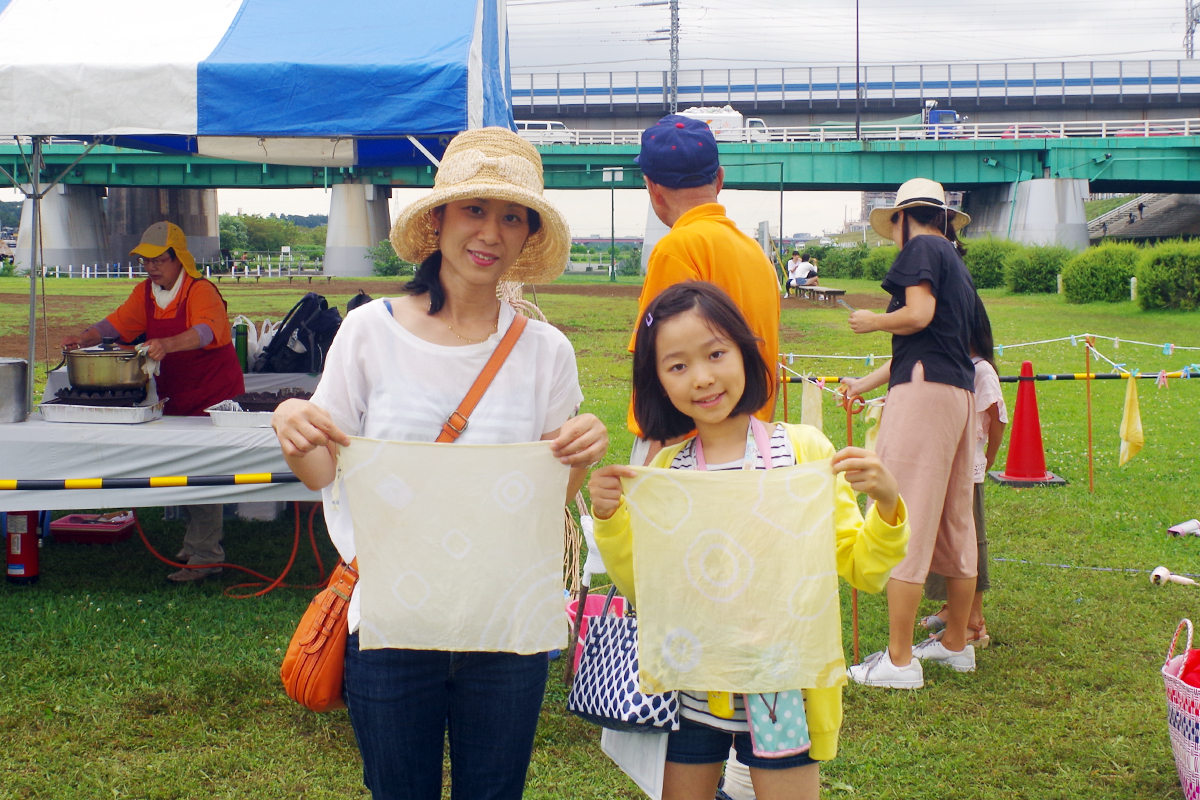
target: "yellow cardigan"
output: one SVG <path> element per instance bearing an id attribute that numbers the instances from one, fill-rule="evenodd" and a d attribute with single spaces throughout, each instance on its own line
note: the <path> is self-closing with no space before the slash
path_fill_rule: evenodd
<path id="1" fill-rule="evenodd" d="M 835 524 L 838 573 L 854 587 L 867 592 L 878 593 L 885 587 L 891 569 L 905 557 L 909 535 L 907 511 L 902 498 L 897 507 L 897 525 L 888 525 L 878 515 L 873 505 L 864 521 L 852 488 L 840 473 L 835 482 Z M 636 604 L 632 556 L 632 535 L 628 508 L 623 500 L 616 512 L 607 520 L 595 518 L 595 539 L 611 578 L 618 589 L 629 601 Z M 816 760 L 829 760 L 835 757 L 842 718 L 841 687 L 806 689 L 806 713 L 812 745 L 809 756 Z M 811 426 L 780 423 L 787 430 L 798 464 L 829 458 L 835 454 L 834 446 L 820 431 Z M 687 442 L 663 449 L 649 466 L 666 468 Z"/>

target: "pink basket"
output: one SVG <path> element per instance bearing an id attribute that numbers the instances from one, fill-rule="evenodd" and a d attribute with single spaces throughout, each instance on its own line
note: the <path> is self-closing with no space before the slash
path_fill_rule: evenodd
<path id="1" fill-rule="evenodd" d="M 1200 800 L 1200 688 L 1189 685 L 1179 678 L 1193 641 L 1193 626 L 1191 620 L 1185 618 L 1180 622 L 1172 639 L 1162 671 L 1167 700 L 1169 733 L 1178 774 L 1186 800 Z M 1187 644 L 1182 654 L 1175 656 L 1174 651 L 1177 640 L 1186 625 L 1187 631 Z"/>
<path id="2" fill-rule="evenodd" d="M 605 594 L 589 594 L 586 599 L 584 615 L 574 653 L 573 671 L 577 671 L 582 654 L 589 623 L 589 618 L 601 616 L 606 598 Z M 609 609 L 610 615 L 623 616 L 625 609 L 625 598 L 615 595 Z M 566 614 L 573 627 L 578 605 L 578 600 L 571 600 L 566 607 Z"/>

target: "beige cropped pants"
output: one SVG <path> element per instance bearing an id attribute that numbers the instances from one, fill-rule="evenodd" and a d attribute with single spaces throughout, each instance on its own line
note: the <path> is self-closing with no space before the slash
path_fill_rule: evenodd
<path id="1" fill-rule="evenodd" d="M 923 364 L 914 365 L 911 382 L 892 387 L 886 397 L 877 445 L 878 458 L 894 474 L 909 514 L 910 539 L 906 558 L 892 570 L 892 579 L 923 585 L 930 570 L 949 578 L 969 578 L 977 576 L 978 553 L 973 515 L 973 468 L 975 443 L 974 392 L 945 384 L 924 381 Z"/>

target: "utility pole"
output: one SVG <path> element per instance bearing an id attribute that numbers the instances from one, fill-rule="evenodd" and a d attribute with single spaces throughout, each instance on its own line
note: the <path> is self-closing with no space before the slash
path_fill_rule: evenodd
<path id="1" fill-rule="evenodd" d="M 855 0 L 855 92 L 856 96 L 855 101 L 855 136 L 856 140 L 861 140 L 861 100 L 862 94 L 860 80 L 860 57 L 859 24 L 859 0 Z"/>
<path id="2" fill-rule="evenodd" d="M 655 33 L 661 34 L 665 33 L 670 35 L 648 38 L 648 42 L 669 40 L 670 46 L 669 92 L 668 97 L 669 113 L 673 114 L 677 113 L 678 99 L 679 43 L 679 0 L 653 0 L 649 2 L 643 2 L 638 6 L 651 6 L 668 5 L 670 9 L 670 29 L 656 29 Z"/>
<path id="3" fill-rule="evenodd" d="M 671 25 L 670 30 L 670 88 L 669 105 L 671 114 L 677 114 L 678 94 L 679 44 L 679 5 L 678 0 L 670 0 Z"/>
<path id="4" fill-rule="evenodd" d="M 1183 43 L 1185 51 L 1185 57 L 1188 59 L 1193 59 L 1195 54 L 1195 35 L 1197 28 L 1200 23 L 1200 0 L 1184 0 L 1185 4 L 1185 20 L 1186 30 Z"/>

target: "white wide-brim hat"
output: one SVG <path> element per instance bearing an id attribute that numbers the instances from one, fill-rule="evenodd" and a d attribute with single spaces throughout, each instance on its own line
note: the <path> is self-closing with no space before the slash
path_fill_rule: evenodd
<path id="1" fill-rule="evenodd" d="M 543 173 L 540 155 L 534 146 L 505 128 L 488 127 L 461 132 L 449 143 L 437 172 L 432 193 L 401 210 L 391 230 L 390 241 L 400 258 L 418 265 L 438 249 L 440 243 L 429 211 L 450 202 L 467 199 L 494 199 L 517 203 L 537 212 L 541 220 L 541 227 L 529 236 L 516 262 L 501 276 L 501 280 L 528 283 L 545 283 L 560 276 L 568 263 L 571 247 L 569 228 L 561 212 L 543 197 Z"/>
<path id="2" fill-rule="evenodd" d="M 901 185 L 897 191 L 895 205 L 891 207 L 877 207 L 872 209 L 869 218 L 872 229 L 885 239 L 892 239 L 892 225 L 890 218 L 896 211 L 915 206 L 922 206 L 945 209 L 949 212 L 951 224 L 956 231 L 960 230 L 970 222 L 970 216 L 947 205 L 943 186 L 935 181 L 922 178 L 913 178 Z"/>

